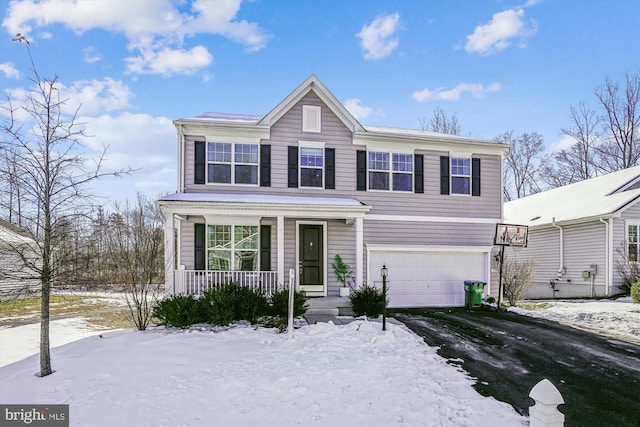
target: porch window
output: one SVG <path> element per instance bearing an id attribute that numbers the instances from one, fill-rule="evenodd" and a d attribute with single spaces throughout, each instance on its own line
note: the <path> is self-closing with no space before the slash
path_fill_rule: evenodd
<path id="1" fill-rule="evenodd" d="M 208 225 L 207 232 L 208 270 L 241 271 L 257 271 L 259 239 L 258 238 L 259 227 L 246 225 Z"/>
<path id="2" fill-rule="evenodd" d="M 381 152 L 368 152 L 368 159 L 369 181 L 369 189 L 376 190 L 413 191 L 413 154 L 408 154 Z"/>
<path id="3" fill-rule="evenodd" d="M 471 195 L 471 159 L 467 158 L 451 157 L 451 193 L 456 194 Z"/>
<path id="4" fill-rule="evenodd" d="M 639 260 L 639 256 L 640 252 L 639 247 L 639 232 L 640 226 L 636 224 L 628 225 L 627 235 L 628 249 L 628 260 L 635 262 Z"/>
<path id="5" fill-rule="evenodd" d="M 317 187 L 321 188 L 324 186 L 323 179 L 324 157 L 324 149 L 315 147 L 300 147 L 300 183 L 301 187 Z"/>
<path id="6" fill-rule="evenodd" d="M 215 142 L 209 142 L 207 149 L 207 182 L 212 183 L 228 183 L 257 185 L 258 181 L 258 144 L 238 144 Z"/>

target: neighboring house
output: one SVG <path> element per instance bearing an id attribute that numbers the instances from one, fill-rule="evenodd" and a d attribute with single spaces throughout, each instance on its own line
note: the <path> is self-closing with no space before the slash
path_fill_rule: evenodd
<path id="1" fill-rule="evenodd" d="M 340 284 L 330 266 L 336 253 L 352 268 L 355 288 L 365 284 L 380 286 L 382 265 L 388 266 L 390 306 L 464 306 L 464 279 L 481 280 L 490 284 L 492 293 L 498 287 L 491 283 L 491 252 L 495 226 L 502 218 L 502 180 L 503 157 L 509 146 L 496 142 L 423 131 L 361 125 L 313 74 L 265 116 L 208 113 L 174 121 L 178 135 L 178 192 L 161 198 L 158 203 L 165 215 L 167 290 L 172 293 L 197 293 L 210 284 L 232 281 L 269 290 L 288 282 L 292 270 L 296 285 L 312 297 L 338 297 Z"/>
<path id="2" fill-rule="evenodd" d="M 640 202 L 640 166 L 623 170 L 540 193 L 505 203 L 505 222 L 529 226 L 529 243 L 527 248 L 515 249 L 512 254 L 534 260 L 536 264 L 532 288 L 525 295 L 530 298 L 569 297 L 587 297 L 620 294 L 619 286 L 624 282 L 618 268 L 628 260 L 635 264 L 640 253 Z"/>
<path id="3" fill-rule="evenodd" d="M 38 264 L 38 259 L 36 242 L 30 237 L 28 233 L 16 226 L 4 220 L 0 220 L 0 300 L 10 297 L 20 296 L 39 291 L 39 280 L 34 277 L 34 272 L 25 266 L 25 262 Z"/>

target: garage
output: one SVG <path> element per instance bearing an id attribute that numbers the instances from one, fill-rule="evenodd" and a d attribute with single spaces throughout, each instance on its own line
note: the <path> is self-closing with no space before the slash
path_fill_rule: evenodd
<path id="1" fill-rule="evenodd" d="M 383 264 L 387 266 L 388 274 L 387 282 L 389 303 L 389 307 L 427 307 L 450 306 L 464 306 L 465 298 L 463 281 L 468 280 L 476 280 L 488 282 L 488 251 L 484 248 L 466 252 L 454 251 L 412 250 L 369 250 L 369 268 L 370 276 L 378 287 L 381 283 L 380 272 Z"/>

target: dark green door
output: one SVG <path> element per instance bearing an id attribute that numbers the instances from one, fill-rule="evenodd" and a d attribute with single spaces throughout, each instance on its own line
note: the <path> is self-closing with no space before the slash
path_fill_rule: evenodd
<path id="1" fill-rule="evenodd" d="M 299 231 L 299 272 L 300 288 L 308 292 L 324 292 L 324 263 L 323 232 L 323 225 L 313 224 L 301 224 Z"/>

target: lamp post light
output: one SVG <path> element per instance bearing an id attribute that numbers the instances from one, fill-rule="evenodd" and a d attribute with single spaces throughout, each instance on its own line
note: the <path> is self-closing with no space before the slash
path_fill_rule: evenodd
<path id="1" fill-rule="evenodd" d="M 381 274 L 383 281 L 383 286 L 382 290 L 383 294 L 383 310 L 382 327 L 383 331 L 386 331 L 386 307 L 387 303 L 386 292 L 386 281 L 388 273 L 388 270 L 385 263 L 383 266 L 381 270 Z"/>

